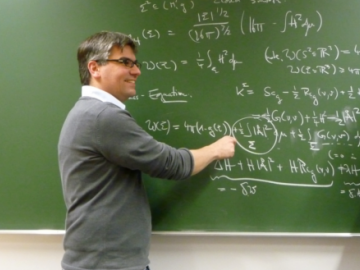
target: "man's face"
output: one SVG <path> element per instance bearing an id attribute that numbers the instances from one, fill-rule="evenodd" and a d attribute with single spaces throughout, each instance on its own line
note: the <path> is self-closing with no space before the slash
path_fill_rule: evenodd
<path id="1" fill-rule="evenodd" d="M 119 63 L 114 61 L 108 61 L 105 65 L 99 66 L 100 77 L 98 82 L 99 84 L 97 87 L 109 93 L 115 97 L 122 102 L 125 102 L 127 99 L 136 95 L 135 83 L 137 78 L 141 73 L 139 68 L 135 64 L 132 68 L 126 67 L 123 63 Z M 135 62 L 136 57 L 131 47 L 129 46 L 125 46 L 122 51 L 119 47 L 115 46 L 112 49 L 108 59 L 114 59 L 127 58 Z"/>

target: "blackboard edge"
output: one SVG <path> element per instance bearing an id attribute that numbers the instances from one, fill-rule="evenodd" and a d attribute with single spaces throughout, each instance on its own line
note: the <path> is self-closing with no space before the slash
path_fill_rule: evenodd
<path id="1" fill-rule="evenodd" d="M 324 237 L 335 238 L 343 238 L 360 237 L 360 233 L 301 233 L 279 232 L 274 233 L 264 232 L 222 232 L 190 231 L 181 231 L 177 232 L 165 231 L 154 231 L 151 235 L 162 236 L 215 236 L 238 237 L 238 236 L 245 237 L 304 237 L 308 238 L 313 237 L 326 238 Z M 0 235 L 6 234 L 11 235 L 64 235 L 66 230 L 45 230 L 39 229 L 41 230 L 0 230 Z"/>

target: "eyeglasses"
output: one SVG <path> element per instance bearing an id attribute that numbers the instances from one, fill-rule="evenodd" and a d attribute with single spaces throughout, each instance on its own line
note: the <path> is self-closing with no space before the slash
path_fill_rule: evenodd
<path id="1" fill-rule="evenodd" d="M 123 57 L 119 59 L 111 59 L 99 60 L 95 60 L 98 62 L 102 61 L 106 61 L 109 62 L 107 61 L 117 62 L 121 64 L 123 64 L 127 67 L 130 68 L 134 67 L 135 64 L 140 70 L 141 68 L 141 63 L 136 60 L 134 61 L 128 58 L 124 57 Z"/>

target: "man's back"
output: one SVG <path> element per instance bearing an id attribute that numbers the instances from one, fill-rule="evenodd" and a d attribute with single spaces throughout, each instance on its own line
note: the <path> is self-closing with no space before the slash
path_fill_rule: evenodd
<path id="1" fill-rule="evenodd" d="M 68 211 L 66 223 L 66 236 L 64 241 L 65 253 L 62 264 L 64 269 L 144 269 L 148 263 L 148 248 L 151 229 L 150 222 L 151 218 L 146 195 L 141 180 L 141 172 L 137 170 L 131 170 L 121 166 L 106 158 L 112 154 L 107 152 L 107 144 L 116 143 L 111 141 L 104 142 L 101 135 L 102 131 L 98 130 L 103 117 L 110 118 L 113 110 L 125 113 L 114 105 L 91 98 L 81 98 L 70 112 L 64 124 L 59 141 L 59 161 L 65 200 Z M 110 126 L 107 131 L 111 132 Z"/>
<path id="2" fill-rule="evenodd" d="M 186 149 L 177 150 L 155 140 L 147 133 L 139 127 L 128 112 L 109 102 L 104 102 L 92 97 L 82 97 L 75 105 L 68 115 L 61 132 L 58 148 L 59 154 L 59 163 L 62 181 L 64 197 L 67 208 L 66 233 L 64 242 L 65 250 L 63 261 L 63 269 L 71 270 L 75 267 L 83 269 L 144 269 L 148 262 L 149 241 L 151 232 L 151 218 L 148 201 L 141 178 L 141 171 L 156 177 L 172 179 L 184 179 L 190 177 L 193 167 L 191 153 Z"/>

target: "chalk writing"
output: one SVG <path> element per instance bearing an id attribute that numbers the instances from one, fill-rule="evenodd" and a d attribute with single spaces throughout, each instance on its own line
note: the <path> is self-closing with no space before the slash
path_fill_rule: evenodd
<path id="1" fill-rule="evenodd" d="M 160 76 L 179 76 L 185 83 L 189 77 L 196 78 L 196 88 L 172 84 L 166 87 L 149 79 L 153 88 L 139 90 L 137 95 L 131 98 L 131 102 L 151 102 L 164 109 L 164 114 L 148 115 L 142 125 L 147 132 L 175 140 L 184 137 L 199 140 L 215 139 L 227 135 L 235 137 L 237 151 L 234 158 L 214 162 L 210 177 L 219 192 L 237 192 L 248 198 L 259 195 L 265 184 L 284 188 L 319 189 L 330 189 L 336 186 L 340 196 L 345 196 L 354 201 L 360 198 L 360 167 L 357 162 L 360 157 L 360 128 L 358 124 L 360 117 L 360 86 L 357 81 L 360 74 L 360 48 L 356 39 L 330 38 L 329 26 L 333 23 L 320 4 L 315 3 L 305 10 L 301 4 L 283 0 L 212 0 L 205 6 L 194 0 L 170 0 L 154 1 L 146 0 L 139 5 L 139 13 L 147 18 L 169 14 L 183 19 L 179 28 L 177 23 L 165 25 L 150 22 L 139 32 L 132 35 L 138 43 L 170 42 L 172 48 L 161 54 L 149 54 L 142 60 L 144 73 Z M 210 117 L 205 112 L 193 115 L 198 104 L 212 112 Z M 185 53 L 178 53 L 179 42 L 189 45 Z M 189 108 L 192 115 L 185 114 Z"/>
<path id="2" fill-rule="evenodd" d="M 359 56 L 358 45 L 356 44 L 351 48 L 341 48 L 337 45 L 333 45 L 321 46 L 314 48 L 310 46 L 302 49 L 291 49 L 287 48 L 282 50 L 278 53 L 276 50 L 269 47 L 265 48 L 265 59 L 268 63 L 272 64 L 276 61 L 283 61 L 287 60 L 292 61 L 300 61 L 307 60 L 312 58 L 325 59 L 329 59 L 337 61 L 338 60 L 345 56 L 353 57 L 354 56 Z"/>
<path id="3" fill-rule="evenodd" d="M 283 0 L 250 0 L 252 4 L 280 4 L 284 2 L 286 2 L 286 0 L 285 1 Z"/>
<path id="4" fill-rule="evenodd" d="M 179 11 L 183 13 L 187 13 L 189 9 L 193 9 L 195 5 L 194 1 L 179 1 L 177 0 L 167 1 L 166 0 L 161 3 L 157 1 L 146 1 L 142 4 L 140 5 L 140 9 L 142 13 L 148 12 L 151 11 L 162 11 L 160 10 L 169 11 Z"/>
<path id="5" fill-rule="evenodd" d="M 318 32 L 321 30 L 323 24 L 323 20 L 322 16 L 319 11 L 315 11 L 316 16 L 313 20 L 301 13 L 297 13 L 290 10 L 286 12 L 284 16 L 284 20 L 282 24 L 282 29 L 278 29 L 282 33 L 288 32 L 290 30 L 294 30 L 301 29 L 304 33 L 305 37 L 309 35 L 311 31 Z M 266 22 L 259 18 L 255 17 L 251 15 L 247 15 L 247 11 L 243 11 L 241 15 L 240 25 L 241 33 L 244 35 L 249 34 L 253 34 L 262 33 L 266 30 L 270 30 L 270 26 L 277 26 L 279 22 Z"/>
<path id="6" fill-rule="evenodd" d="M 194 64 L 201 70 L 208 70 L 215 74 L 217 74 L 221 72 L 220 68 L 223 68 L 224 66 L 231 67 L 231 71 L 236 71 L 238 66 L 243 62 L 237 59 L 235 53 L 231 52 L 227 50 L 223 50 L 220 52 L 213 52 L 208 49 L 206 53 L 198 52 L 195 60 L 191 60 L 185 59 L 174 61 L 176 60 L 146 60 L 142 61 L 145 69 L 151 71 L 177 71 L 180 66 L 184 66 L 190 64 Z"/>
<path id="7" fill-rule="evenodd" d="M 185 93 L 178 90 L 174 87 L 171 88 L 173 89 L 169 92 L 161 92 L 158 88 L 149 90 L 147 95 L 141 94 L 130 98 L 130 100 L 138 100 L 146 97 L 154 101 L 159 101 L 162 103 L 167 103 L 165 104 L 172 103 L 187 103 L 189 99 L 193 98 L 190 94 Z"/>

